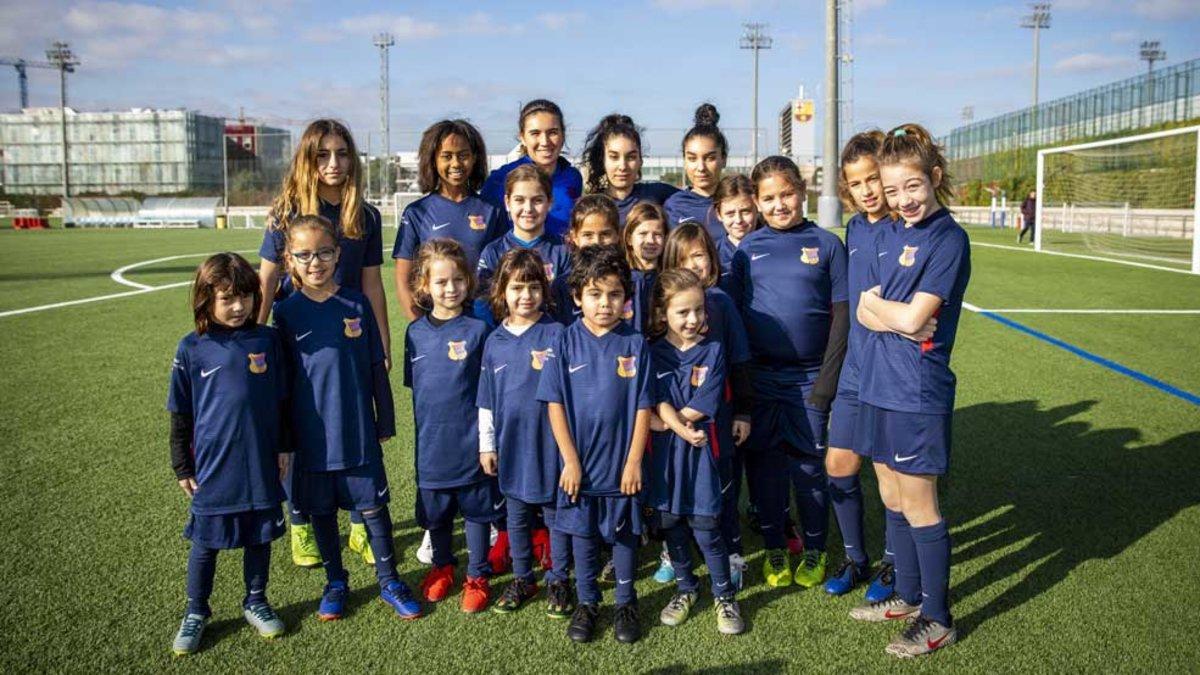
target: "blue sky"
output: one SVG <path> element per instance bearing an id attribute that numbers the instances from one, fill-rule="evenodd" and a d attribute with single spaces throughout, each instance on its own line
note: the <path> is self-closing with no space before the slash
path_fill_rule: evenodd
<path id="1" fill-rule="evenodd" d="M 444 116 L 465 116 L 485 130 L 493 151 L 508 150 L 519 102 L 544 95 L 564 107 L 575 151 L 584 131 L 604 114 L 618 109 L 648 128 L 649 152 L 671 154 L 697 103 L 710 100 L 720 108 L 724 128 L 750 128 L 751 55 L 736 48 L 742 21 L 765 21 L 776 43 L 761 57 L 760 125 L 771 128 L 776 114 L 800 84 L 818 96 L 822 72 L 824 3 L 813 0 L 654 0 L 639 2 L 479 2 L 464 11 L 460 2 L 313 2 L 306 0 L 209 0 L 193 3 L 58 0 L 0 1 L 0 55 L 40 59 L 52 39 L 68 39 L 84 63 L 70 79 L 70 103 L 77 108 L 184 107 L 231 117 L 244 107 L 247 115 L 292 128 L 317 115 L 333 115 L 349 121 L 363 145 L 369 131 L 378 147 L 378 51 L 370 44 L 373 33 L 390 29 L 398 41 L 391 54 L 392 149 L 412 147 L 421 128 Z M 1031 34 L 1018 26 L 1024 2 L 901 0 L 855 0 L 855 123 L 859 127 L 919 120 L 940 135 L 959 123 L 962 106 L 974 105 L 976 120 L 1027 105 L 1030 99 Z M 1200 3 L 1193 0 L 1060 0 L 1054 3 L 1052 28 L 1042 33 L 1042 100 L 1144 72 L 1136 50 L 1141 39 L 1161 39 L 1171 64 L 1200 56 Z M 57 105 L 57 82 L 53 71 L 31 70 L 31 105 Z M 7 68 L 0 72 L 0 110 L 18 106 L 15 72 Z M 776 150 L 773 129 L 763 150 Z"/>

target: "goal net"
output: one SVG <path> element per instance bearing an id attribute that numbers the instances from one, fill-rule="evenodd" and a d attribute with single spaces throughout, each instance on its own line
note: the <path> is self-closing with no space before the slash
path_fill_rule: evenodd
<path id="1" fill-rule="evenodd" d="M 1197 165 L 1199 126 L 1038 151 L 1035 248 L 1042 251 L 1081 255 L 1200 272 L 1200 253 L 1195 234 L 1200 205 L 1197 201 L 1198 184 Z"/>

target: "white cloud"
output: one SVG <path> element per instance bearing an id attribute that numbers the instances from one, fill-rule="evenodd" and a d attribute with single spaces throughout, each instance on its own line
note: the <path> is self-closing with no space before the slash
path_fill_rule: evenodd
<path id="1" fill-rule="evenodd" d="M 684 11 L 720 8 L 739 10 L 746 10 L 757 4 L 759 5 L 766 4 L 752 0 L 654 0 L 654 5 L 659 8 L 676 11 Z"/>
<path id="2" fill-rule="evenodd" d="M 1122 68 L 1126 68 L 1134 64 L 1132 57 L 1101 54 L 1092 52 L 1086 52 L 1062 59 L 1055 63 L 1053 67 L 1055 71 L 1063 73 L 1081 73 L 1107 71 Z"/>
<path id="3" fill-rule="evenodd" d="M 1193 0 L 1138 0 L 1131 3 L 1134 13 L 1152 19 L 1169 19 L 1193 16 L 1200 16 L 1200 4 Z"/>
<path id="4" fill-rule="evenodd" d="M 389 32 L 398 40 L 417 40 L 439 37 L 445 33 L 445 28 L 433 22 L 425 21 L 410 16 L 381 13 L 374 13 L 365 15 L 347 17 L 338 22 L 337 26 L 343 34 L 372 35 L 382 32 Z M 329 41 L 337 40 L 341 36 L 334 35 Z"/>

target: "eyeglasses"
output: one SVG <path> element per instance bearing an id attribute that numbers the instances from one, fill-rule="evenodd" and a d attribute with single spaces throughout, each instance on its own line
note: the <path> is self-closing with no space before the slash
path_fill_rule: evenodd
<path id="1" fill-rule="evenodd" d="M 315 259 L 325 262 L 329 262 L 333 260 L 337 252 L 337 248 L 322 248 L 314 252 L 312 251 L 295 251 L 291 252 L 292 258 L 302 264 L 307 265 L 311 263 Z"/>

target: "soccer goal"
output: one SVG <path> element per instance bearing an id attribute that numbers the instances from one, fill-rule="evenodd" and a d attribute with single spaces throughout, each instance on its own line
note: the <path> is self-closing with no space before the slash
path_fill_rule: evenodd
<path id="1" fill-rule="evenodd" d="M 1200 175 L 1196 169 L 1200 160 L 1200 125 L 1146 134 L 1041 150 L 1037 153 L 1037 212 L 1034 242 L 1037 251 L 1086 256 L 1200 273 L 1200 243 L 1195 234 L 1200 216 Z"/>

